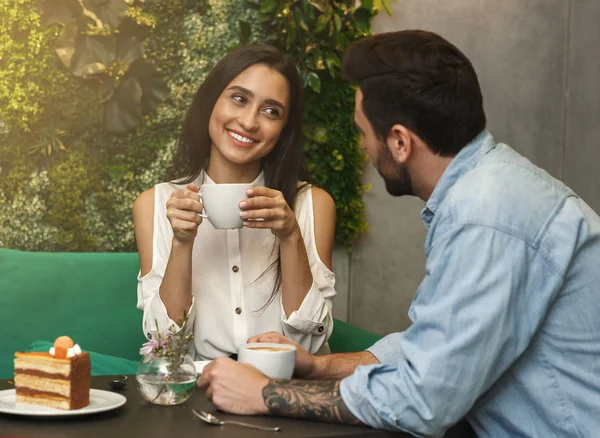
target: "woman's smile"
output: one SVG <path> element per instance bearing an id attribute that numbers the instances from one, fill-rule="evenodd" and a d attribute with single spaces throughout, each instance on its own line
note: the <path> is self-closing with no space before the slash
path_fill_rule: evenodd
<path id="1" fill-rule="evenodd" d="M 234 145 L 241 147 L 247 148 L 251 147 L 260 141 L 245 134 L 240 133 L 239 131 L 235 131 L 230 129 L 226 129 L 226 130 Z"/>

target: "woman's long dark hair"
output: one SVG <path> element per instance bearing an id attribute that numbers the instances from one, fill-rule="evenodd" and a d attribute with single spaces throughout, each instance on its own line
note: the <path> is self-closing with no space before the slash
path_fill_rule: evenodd
<path id="1" fill-rule="evenodd" d="M 298 181 L 307 181 L 307 175 L 302 148 L 302 88 L 297 68 L 289 57 L 282 54 L 274 47 L 264 44 L 252 44 L 237 49 L 229 53 L 213 68 L 196 93 L 184 121 L 173 163 L 170 180 L 176 180 L 180 184 L 187 184 L 195 181 L 207 165 L 210 154 L 212 142 L 209 133 L 209 122 L 214 106 L 223 91 L 231 81 L 246 69 L 257 64 L 264 65 L 286 77 L 289 88 L 289 105 L 286 123 L 273 150 L 262 159 L 262 168 L 264 172 L 265 186 L 281 192 L 290 208 L 294 211 L 297 194 L 306 186 L 298 187 Z M 282 282 L 278 240 L 276 240 L 272 255 L 276 253 L 277 257 L 262 275 L 275 267 L 276 277 L 272 294 L 262 310 L 266 309 L 274 299 Z"/>

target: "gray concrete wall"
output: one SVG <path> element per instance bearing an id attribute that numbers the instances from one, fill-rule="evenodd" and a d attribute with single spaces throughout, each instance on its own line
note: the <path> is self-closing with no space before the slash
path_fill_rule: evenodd
<path id="1" fill-rule="evenodd" d="M 437 32 L 461 48 L 473 63 L 478 73 L 483 90 L 489 128 L 497 140 L 507 143 L 558 178 L 562 179 L 585 199 L 596 211 L 600 211 L 600 36 L 600 0 L 401 0 L 392 4 L 393 16 L 382 13 L 373 21 L 376 33 L 404 29 L 419 28 Z M 341 293 L 335 304 L 337 317 L 382 334 L 405 329 L 410 323 L 406 312 L 424 273 L 424 246 L 425 229 L 419 217 L 423 202 L 415 198 L 393 198 L 388 195 L 376 171 L 370 166 L 365 173 L 365 182 L 373 185 L 372 191 L 366 194 L 367 216 L 371 231 L 358 241 L 350 258 L 338 249 L 335 256 Z"/>

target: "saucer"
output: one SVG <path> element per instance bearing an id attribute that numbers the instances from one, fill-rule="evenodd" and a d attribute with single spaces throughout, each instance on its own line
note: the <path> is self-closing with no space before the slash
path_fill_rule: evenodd
<path id="1" fill-rule="evenodd" d="M 196 370 L 197 375 L 203 374 L 202 373 L 204 368 L 207 364 L 211 362 L 212 361 L 206 360 L 202 361 L 194 361 L 194 365 Z"/>
<path id="2" fill-rule="evenodd" d="M 112 410 L 118 408 L 126 403 L 126 398 L 122 395 L 109 391 L 94 389 L 90 389 L 90 401 L 89 405 L 79 409 L 69 410 L 56 409 L 43 406 L 16 403 L 16 393 L 14 389 L 0 391 L 0 413 L 28 416 L 48 416 L 52 417 L 65 416 L 74 416 L 92 414 Z"/>

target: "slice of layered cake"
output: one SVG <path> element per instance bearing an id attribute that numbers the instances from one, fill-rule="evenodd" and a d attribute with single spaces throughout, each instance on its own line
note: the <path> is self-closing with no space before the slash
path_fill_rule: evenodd
<path id="1" fill-rule="evenodd" d="M 15 367 L 14 378 L 16 393 L 16 402 L 69 410 L 85 407 L 89 404 L 89 399 L 91 376 L 91 367 L 89 354 L 82 352 L 80 347 L 72 342 L 70 337 L 62 336 L 55 341 L 54 346 L 49 352 L 16 352 L 14 363 Z"/>

